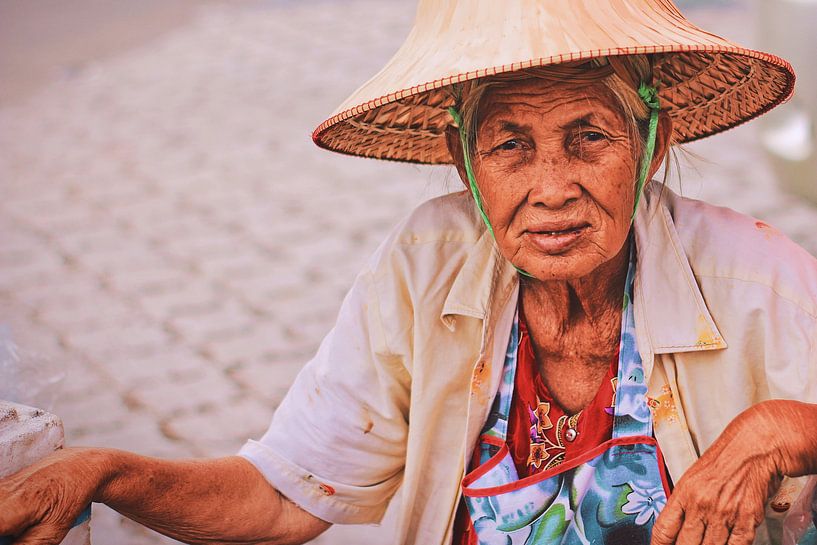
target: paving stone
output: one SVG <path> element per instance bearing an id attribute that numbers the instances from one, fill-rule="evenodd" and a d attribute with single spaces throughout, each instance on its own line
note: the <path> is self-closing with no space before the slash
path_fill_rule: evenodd
<path id="1" fill-rule="evenodd" d="M 200 278 L 192 274 L 187 274 L 184 283 L 165 286 L 163 290 L 153 290 L 149 293 L 140 293 L 134 296 L 136 304 L 148 315 L 154 320 L 163 323 L 167 322 L 174 318 L 197 315 L 215 309 L 226 298 L 226 294 L 213 282 L 208 279 Z"/>
<path id="2" fill-rule="evenodd" d="M 147 244 L 131 240 L 124 241 L 120 247 L 107 250 L 99 250 L 81 253 L 75 257 L 76 261 L 80 266 L 93 272 L 115 276 L 129 273 L 134 270 L 145 269 L 157 267 L 164 267 L 168 265 L 169 260 Z"/>
<path id="3" fill-rule="evenodd" d="M 120 270 L 113 274 L 103 276 L 107 287 L 112 290 L 138 298 L 153 294 L 177 289 L 181 286 L 184 286 L 190 275 L 189 271 L 181 267 L 166 263 L 160 266 L 131 270 Z"/>
<path id="4" fill-rule="evenodd" d="M 291 384 L 304 365 L 308 361 L 308 357 L 301 357 L 293 356 L 292 358 L 282 359 L 263 359 L 239 364 L 230 370 L 230 375 L 244 388 L 256 394 L 272 408 L 276 407 L 283 398 Z"/>
<path id="5" fill-rule="evenodd" d="M 135 418 L 131 417 L 123 421 L 124 425 L 115 428 L 78 435 L 70 438 L 67 444 L 74 444 L 86 446 L 97 446 L 124 450 L 148 456 L 173 459 L 190 458 L 204 455 L 190 444 L 180 440 L 168 438 L 163 432 L 159 423 L 154 416 Z"/>
<path id="6" fill-rule="evenodd" d="M 141 408 L 164 419 L 180 414 L 196 413 L 212 407 L 228 405 L 242 394 L 238 386 L 220 371 L 211 367 L 199 366 L 196 370 L 166 381 L 146 382 L 129 389 L 126 395 L 129 405 Z"/>
<path id="7" fill-rule="evenodd" d="M 245 396 L 226 404 L 212 405 L 203 410 L 170 418 L 164 425 L 165 432 L 169 435 L 194 445 L 208 456 L 222 456 L 235 454 L 249 438 L 259 438 L 268 427 L 272 412 L 265 404 L 249 396 Z"/>
<path id="8" fill-rule="evenodd" d="M 65 267 L 66 262 L 60 254 L 31 251 L 27 253 L 16 252 L 8 257 L 0 275 L 0 289 L 11 292 L 17 284 L 31 285 L 36 284 L 53 273 Z"/>
<path id="9" fill-rule="evenodd" d="M 140 355 L 114 354 L 102 362 L 98 366 L 112 382 L 118 385 L 122 391 L 138 386 L 149 385 L 159 383 L 174 383 L 187 381 L 190 377 L 195 378 L 211 367 L 218 368 L 218 364 L 204 358 L 194 350 L 189 347 L 179 344 L 167 345 L 160 351 Z"/>
<path id="10" fill-rule="evenodd" d="M 203 310 L 193 315 L 184 315 L 172 318 L 167 326 L 184 340 L 192 345 L 200 345 L 222 339 L 228 339 L 240 337 L 247 331 L 253 328 L 256 321 L 256 316 L 242 304 L 225 297 L 216 307 Z"/>
<path id="11" fill-rule="evenodd" d="M 87 219 L 94 215 L 94 206 L 87 203 L 77 202 L 72 202 L 70 206 L 66 206 L 65 196 L 61 193 L 55 195 L 35 194 L 29 192 L 26 198 L 19 198 L 13 207 L 6 205 L 6 210 L 9 215 L 24 224 L 39 230 L 47 232 L 54 230 L 58 231 L 63 229 L 80 228 L 87 224 Z"/>
<path id="12" fill-rule="evenodd" d="M 188 217 L 184 212 L 183 203 L 174 198 L 169 198 L 165 195 L 160 194 L 119 203 L 106 209 L 106 214 L 110 216 L 118 223 L 137 233 L 145 235 L 167 234 L 172 231 L 168 228 L 178 224 L 178 218 L 181 212 L 183 218 Z"/>
<path id="13" fill-rule="evenodd" d="M 141 311 L 128 302 L 100 290 L 98 293 L 65 294 L 60 297 L 55 297 L 45 305 L 40 306 L 36 315 L 38 320 L 57 331 L 70 334 L 74 333 L 81 336 L 90 331 L 95 331 L 116 329 L 138 321 L 142 318 Z"/>
<path id="14" fill-rule="evenodd" d="M 179 234 L 166 231 L 165 238 L 159 244 L 168 255 L 185 259 L 191 263 L 201 259 L 225 257 L 229 257 L 247 242 L 233 232 L 227 232 L 223 227 L 214 231 L 212 225 L 204 229 Z M 195 229 L 196 224 L 203 221 L 196 218 L 192 223 L 191 229 Z"/>
<path id="15" fill-rule="evenodd" d="M 89 330 L 73 333 L 66 332 L 64 338 L 66 345 L 96 362 L 103 362 L 116 355 L 125 357 L 154 354 L 163 351 L 169 344 L 173 338 L 162 326 L 143 321 L 121 325 L 115 324 L 111 327 Z"/>
<path id="16" fill-rule="evenodd" d="M 77 359 L 70 353 L 63 351 L 57 364 L 64 370 L 64 376 L 58 386 L 57 406 L 63 406 L 70 409 L 70 403 L 84 398 L 95 397 L 96 393 L 111 389 L 111 380 L 109 374 L 89 366 L 81 360 Z M 66 414 L 71 414 L 71 410 Z"/>
<path id="17" fill-rule="evenodd" d="M 66 432 L 66 437 L 86 442 L 98 434 L 119 428 L 129 420 L 131 411 L 119 393 L 108 388 L 97 390 L 89 390 L 85 396 L 68 399 L 58 399 L 55 409 L 63 420 Z"/>
<path id="18" fill-rule="evenodd" d="M 68 298 L 93 300 L 98 297 L 105 297 L 104 290 L 100 278 L 85 271 L 78 271 L 74 268 L 63 266 L 56 270 L 48 271 L 43 275 L 38 275 L 31 281 L 21 280 L 13 283 L 9 288 L 9 293 L 14 296 L 17 300 L 33 309 L 43 309 Z M 52 247 L 42 251 L 54 251 Z"/>
<path id="19" fill-rule="evenodd" d="M 194 261 L 195 267 L 207 277 L 222 282 L 226 279 L 237 275 L 241 275 L 248 271 L 256 271 L 260 265 L 269 261 L 269 255 L 265 251 L 245 243 L 234 247 L 230 255 L 223 255 L 197 256 Z"/>
<path id="20" fill-rule="evenodd" d="M 286 337 L 281 323 L 276 321 L 259 321 L 254 324 L 252 328 L 245 331 L 240 335 L 221 340 L 214 340 L 204 344 L 204 352 L 215 360 L 232 365 L 246 361 L 289 354 L 295 352 L 303 351 L 304 346 L 293 343 Z"/>

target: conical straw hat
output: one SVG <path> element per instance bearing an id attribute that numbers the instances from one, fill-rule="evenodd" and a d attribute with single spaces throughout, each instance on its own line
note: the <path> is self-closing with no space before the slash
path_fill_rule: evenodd
<path id="1" fill-rule="evenodd" d="M 453 121 L 446 108 L 455 104 L 446 86 L 483 77 L 522 69 L 607 56 L 634 54 L 651 54 L 653 67 L 653 85 L 657 86 L 662 106 L 673 117 L 675 142 L 687 142 L 720 132 L 756 117 L 787 99 L 792 94 L 795 77 L 790 64 L 777 56 L 744 48 L 695 26 L 680 13 L 670 0 L 420 0 L 414 27 L 402 47 L 379 73 L 353 93 L 313 134 L 313 140 L 321 147 L 347 154 L 402 161 L 435 164 L 452 162 L 445 143 L 444 130 Z"/>

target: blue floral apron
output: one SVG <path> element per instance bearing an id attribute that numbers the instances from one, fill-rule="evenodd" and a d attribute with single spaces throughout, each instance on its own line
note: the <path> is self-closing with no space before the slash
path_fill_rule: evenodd
<path id="1" fill-rule="evenodd" d="M 649 543 L 654 522 L 666 502 L 668 488 L 662 456 L 652 433 L 652 421 L 646 398 L 647 391 L 641 359 L 636 347 L 633 308 L 631 296 L 634 271 L 633 257 L 631 252 L 623 306 L 617 391 L 615 397 L 612 439 L 579 457 L 547 471 L 520 479 L 506 442 L 508 419 L 513 393 L 519 339 L 518 318 L 514 319 L 498 393 L 478 446 L 479 466 L 462 480 L 463 495 L 480 545 L 621 544 L 636 545 Z"/>

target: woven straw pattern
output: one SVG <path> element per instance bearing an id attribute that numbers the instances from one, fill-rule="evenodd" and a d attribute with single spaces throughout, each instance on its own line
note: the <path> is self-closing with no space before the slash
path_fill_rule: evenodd
<path id="1" fill-rule="evenodd" d="M 758 59 L 724 53 L 699 53 L 667 56 L 660 60 L 654 74 L 662 101 L 662 107 L 668 110 L 673 119 L 676 142 L 687 142 L 726 130 L 764 113 L 790 96 L 794 83 L 790 73 L 785 67 Z"/>
<path id="2" fill-rule="evenodd" d="M 678 11 L 671 0 L 506 0 L 488 3 L 481 0 L 419 0 L 415 25 L 404 43 L 384 68 L 356 91 L 313 134 L 313 140 L 322 147 L 349 154 L 402 161 L 429 163 L 450 163 L 443 134 L 451 120 L 445 108 L 452 105 L 449 85 L 527 68 L 624 55 L 651 55 L 654 80 L 664 107 L 674 119 L 676 142 L 686 142 L 720 132 L 760 115 L 788 98 L 793 91 L 794 74 L 789 63 L 773 55 L 746 49 L 695 26 Z"/>
<path id="3" fill-rule="evenodd" d="M 788 62 L 771 55 L 736 48 L 735 52 L 697 51 L 654 54 L 654 82 L 658 89 L 662 106 L 673 118 L 676 143 L 688 142 L 726 130 L 764 113 L 789 97 L 793 91 L 794 77 Z M 344 112 L 327 121 L 316 130 L 313 137 L 318 145 L 338 152 L 366 157 L 432 164 L 444 164 L 452 162 L 444 140 L 445 127 L 453 122 L 446 109 L 454 104 L 450 90 L 446 89 L 454 80 L 459 82 L 534 66 L 542 66 L 604 55 L 611 52 L 596 51 L 553 59 L 543 59 L 442 80 L 376 100 L 350 111 Z"/>

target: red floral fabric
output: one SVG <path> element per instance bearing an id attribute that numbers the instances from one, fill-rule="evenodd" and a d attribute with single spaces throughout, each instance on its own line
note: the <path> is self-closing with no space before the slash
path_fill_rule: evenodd
<path id="1" fill-rule="evenodd" d="M 618 353 L 613 358 L 598 391 L 589 405 L 576 415 L 567 414 L 552 397 L 543 381 L 536 362 L 530 337 L 521 314 L 519 320 L 520 341 L 513 399 L 510 413 L 507 442 L 521 478 L 552 468 L 596 447 L 612 437 L 614 396 L 617 381 Z M 574 437 L 571 427 L 576 432 Z"/>

